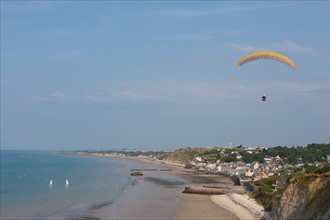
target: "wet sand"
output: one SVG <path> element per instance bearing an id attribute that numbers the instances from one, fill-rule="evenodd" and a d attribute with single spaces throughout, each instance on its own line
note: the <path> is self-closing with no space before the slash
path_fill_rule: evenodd
<path id="1" fill-rule="evenodd" d="M 228 220 L 237 219 L 233 213 L 227 210 L 212 200 L 210 195 L 201 195 L 182 193 L 186 185 L 198 185 L 233 184 L 231 180 L 226 177 L 216 175 L 199 173 L 195 171 L 185 169 L 181 166 L 164 164 L 157 162 L 144 159 L 140 159 L 130 158 L 141 162 L 150 163 L 150 167 L 158 169 L 156 171 L 151 171 L 143 172 L 143 176 L 139 177 L 135 177 L 137 183 L 130 187 L 124 192 L 120 198 L 110 205 L 99 208 L 89 214 L 98 219 L 114 219 L 118 220 L 143 219 L 179 219 L 183 220 L 190 219 L 201 219 L 205 220 L 212 219 L 223 219 Z M 168 169 L 168 171 L 160 171 L 160 169 Z"/>
<path id="2" fill-rule="evenodd" d="M 164 173 L 150 172 L 146 172 L 143 177 L 137 177 L 137 184 L 127 189 L 125 193 L 116 201 L 111 205 L 98 210 L 92 215 L 100 219 L 147 219 L 174 219 L 176 209 L 179 204 L 179 200 L 175 193 L 179 190 L 180 191 L 185 182 L 171 175 Z"/>

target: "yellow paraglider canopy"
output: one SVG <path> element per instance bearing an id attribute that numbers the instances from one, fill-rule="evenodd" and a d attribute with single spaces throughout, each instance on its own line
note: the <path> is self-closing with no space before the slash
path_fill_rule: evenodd
<path id="1" fill-rule="evenodd" d="M 285 56 L 282 55 L 274 52 L 256 52 L 248 55 L 239 60 L 237 64 L 237 67 L 239 67 L 245 63 L 247 63 L 247 62 L 259 59 L 274 59 L 288 65 L 294 70 L 296 69 L 296 67 L 295 63 Z"/>

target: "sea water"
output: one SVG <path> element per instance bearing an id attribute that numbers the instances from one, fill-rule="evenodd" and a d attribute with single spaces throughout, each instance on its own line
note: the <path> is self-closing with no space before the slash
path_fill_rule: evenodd
<path id="1" fill-rule="evenodd" d="M 17 151 L 1 150 L 1 219 L 46 219 L 57 218 L 61 219 L 74 218 L 79 218 L 75 216 L 86 216 L 89 210 L 111 204 L 115 199 L 119 197 L 124 190 L 132 184 L 134 179 L 130 175 L 129 168 L 138 168 L 139 164 L 135 164 L 132 162 L 115 158 L 103 158 L 88 156 L 67 155 L 47 152 L 33 151 Z M 69 185 L 65 185 L 66 180 L 69 180 Z M 52 185 L 49 184 L 52 179 Z"/>

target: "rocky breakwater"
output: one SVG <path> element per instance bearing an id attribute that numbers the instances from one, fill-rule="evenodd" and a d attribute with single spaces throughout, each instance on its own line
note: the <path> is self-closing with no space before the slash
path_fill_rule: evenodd
<path id="1" fill-rule="evenodd" d="M 294 219 L 330 219 L 330 172 L 320 174 L 311 174 L 294 177 L 289 180 L 287 187 L 284 191 L 283 194 L 273 198 L 272 211 L 272 215 L 275 220 Z"/>
<path id="2" fill-rule="evenodd" d="M 234 186 L 228 185 L 230 186 L 186 186 L 184 191 L 182 192 L 185 193 L 201 194 L 216 195 L 220 195 L 229 193 L 233 193 L 244 194 L 245 192 L 244 187 L 240 186 Z"/>

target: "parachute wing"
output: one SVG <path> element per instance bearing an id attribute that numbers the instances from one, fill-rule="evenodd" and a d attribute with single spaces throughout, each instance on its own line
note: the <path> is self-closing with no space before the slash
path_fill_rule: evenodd
<path id="1" fill-rule="evenodd" d="M 273 59 L 288 65 L 294 70 L 296 69 L 296 67 L 295 63 L 285 56 L 282 55 L 274 52 L 256 52 L 248 55 L 239 60 L 237 64 L 237 67 L 239 67 L 247 62 L 259 59 Z"/>

